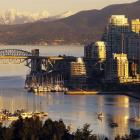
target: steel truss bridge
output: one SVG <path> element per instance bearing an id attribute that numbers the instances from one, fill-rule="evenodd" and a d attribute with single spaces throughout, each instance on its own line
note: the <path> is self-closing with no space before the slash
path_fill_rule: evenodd
<path id="1" fill-rule="evenodd" d="M 48 57 L 43 56 L 39 56 L 39 51 L 38 49 L 38 54 L 34 54 L 33 52 L 30 52 L 18 49 L 4 49 L 0 50 L 0 64 L 18 64 L 25 63 L 25 65 L 31 68 L 31 65 L 32 61 L 36 61 L 36 67 L 41 64 L 43 67 L 44 65 L 44 67 L 47 71 L 48 65 L 49 63 L 49 66 L 53 67 L 53 63 L 56 61 L 61 60 L 63 60 L 63 57 L 53 56 L 46 56 Z"/>

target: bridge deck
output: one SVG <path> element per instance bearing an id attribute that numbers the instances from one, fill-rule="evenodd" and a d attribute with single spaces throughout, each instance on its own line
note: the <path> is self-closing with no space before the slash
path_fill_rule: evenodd
<path id="1" fill-rule="evenodd" d="M 0 56 L 0 59 L 27 59 L 29 57 L 25 56 Z"/>
<path id="2" fill-rule="evenodd" d="M 56 60 L 60 60 L 65 59 L 63 57 L 51 56 L 43 57 L 45 56 L 0 56 L 0 59 L 34 59 L 32 58 L 45 59 Z"/>

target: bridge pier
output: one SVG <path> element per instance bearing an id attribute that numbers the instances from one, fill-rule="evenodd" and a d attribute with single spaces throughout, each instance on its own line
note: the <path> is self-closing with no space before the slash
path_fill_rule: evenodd
<path id="1" fill-rule="evenodd" d="M 36 49 L 32 50 L 33 59 L 32 57 L 31 61 L 31 73 L 41 72 L 42 68 L 42 61 L 39 57 L 39 49 Z"/>

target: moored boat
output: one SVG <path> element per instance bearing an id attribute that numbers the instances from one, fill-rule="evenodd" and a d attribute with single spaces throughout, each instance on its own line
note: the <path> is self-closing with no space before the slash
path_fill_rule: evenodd
<path id="1" fill-rule="evenodd" d="M 40 92 L 48 92 L 49 90 L 47 87 L 43 86 L 40 86 L 36 87 L 31 87 L 30 90 L 31 91 L 35 93 Z"/>
<path id="2" fill-rule="evenodd" d="M 103 113 L 101 112 L 102 113 L 97 113 L 97 116 L 99 120 L 103 119 L 104 117 Z"/>
<path id="3" fill-rule="evenodd" d="M 31 115 L 36 116 L 42 119 L 48 117 L 48 113 L 44 112 L 33 112 L 33 114 Z"/>
<path id="4" fill-rule="evenodd" d="M 68 89 L 64 87 L 61 87 L 58 85 L 54 86 L 43 86 L 31 87 L 30 90 L 27 91 L 31 91 L 35 93 L 44 92 L 64 92 L 68 91 Z"/>
<path id="5" fill-rule="evenodd" d="M 112 122 L 109 124 L 111 128 L 113 128 L 118 127 L 118 123 L 114 122 Z"/>
<path id="6" fill-rule="evenodd" d="M 22 114 L 20 115 L 23 119 L 27 118 L 31 118 L 33 113 L 31 112 L 22 112 L 24 113 L 20 113 Z"/>
<path id="7" fill-rule="evenodd" d="M 12 121 L 14 121 L 18 119 L 19 117 L 20 116 L 16 116 L 12 115 L 13 116 L 9 116 L 8 115 L 7 120 Z"/>
<path id="8" fill-rule="evenodd" d="M 21 116 L 23 119 L 27 118 L 31 118 L 35 116 L 40 117 L 38 118 L 43 119 L 47 117 L 48 117 L 48 113 L 46 112 L 27 112 L 22 109 L 23 110 L 17 110 L 13 113 L 11 113 L 7 110 L 2 110 L 0 113 L 0 119 L 1 123 L 3 121 L 12 121 L 19 120 L 17 119 Z"/>

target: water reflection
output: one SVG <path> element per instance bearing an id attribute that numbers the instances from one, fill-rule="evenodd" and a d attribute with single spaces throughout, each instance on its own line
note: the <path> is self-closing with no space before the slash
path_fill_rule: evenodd
<path id="1" fill-rule="evenodd" d="M 131 99 L 125 96 L 117 96 L 111 95 L 107 96 L 103 95 L 87 96 L 69 96 L 65 95 L 62 93 L 52 93 L 40 94 L 36 95 L 33 93 L 27 93 L 26 90 L 22 89 L 14 88 L 7 89 L 1 88 L 0 93 L 0 109 L 5 108 L 5 109 L 9 109 L 11 111 L 18 109 L 25 109 L 28 111 L 45 111 L 49 113 L 49 117 L 53 119 L 57 120 L 61 118 L 68 124 L 72 124 L 72 128 L 75 130 L 77 127 L 81 127 L 83 124 L 87 123 L 91 124 L 91 128 L 92 128 L 94 133 L 101 134 L 110 135 L 108 136 L 112 137 L 118 134 L 119 134 L 123 135 L 128 133 L 130 127 L 134 128 L 138 128 L 140 126 L 133 123 L 129 123 L 129 121 L 128 120 L 131 108 L 130 104 L 131 104 L 135 103 Z M 116 122 L 118 123 L 119 127 L 115 128 L 114 129 L 110 128 L 109 124 L 111 121 Z M 102 111 L 105 116 L 102 120 L 98 120 L 97 113 Z"/>
<path id="2" fill-rule="evenodd" d="M 128 127 L 129 111 L 129 106 L 130 102 L 128 97 L 124 96 L 116 96 L 116 98 L 114 98 L 114 103 L 111 113 L 113 114 L 107 119 L 109 119 L 108 121 L 115 122 L 119 125 L 117 126 L 119 127 L 112 129 L 112 137 L 117 135 L 119 134 L 123 136 L 123 135 L 128 134 L 129 126 Z"/>

